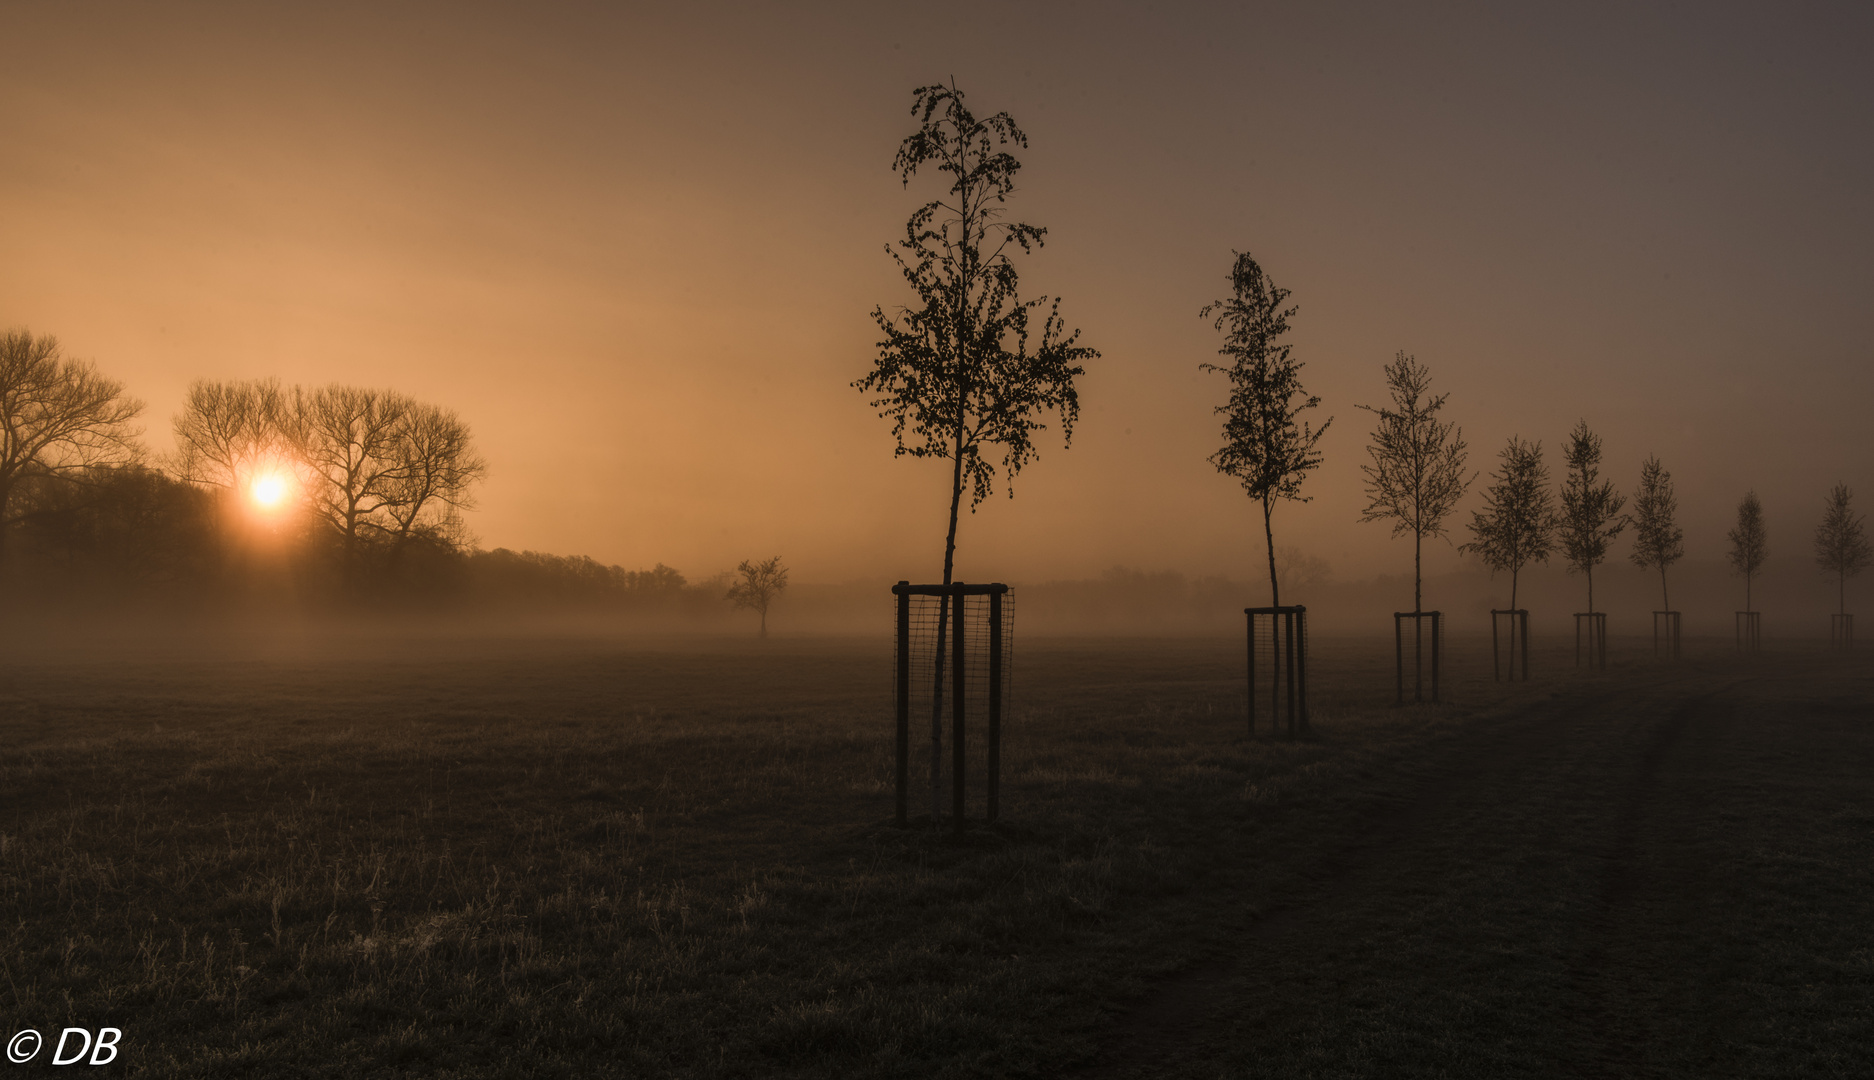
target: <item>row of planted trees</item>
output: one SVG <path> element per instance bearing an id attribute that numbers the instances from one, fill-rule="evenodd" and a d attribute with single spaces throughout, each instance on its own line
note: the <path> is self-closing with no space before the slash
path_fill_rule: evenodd
<path id="1" fill-rule="evenodd" d="M 903 238 L 886 249 L 918 299 L 890 314 L 878 307 L 872 313 L 882 335 L 873 368 L 854 383 L 890 423 L 898 455 L 946 459 L 950 462 L 949 511 L 942 566 L 943 585 L 952 583 L 960 510 L 967 490 L 971 509 L 1036 457 L 1035 436 L 1055 413 L 1065 443 L 1078 419 L 1081 364 L 1100 355 L 1062 322 L 1059 299 L 1022 296 L 1013 257 L 1041 247 L 1047 230 L 1004 217 L 1028 137 L 1007 113 L 977 117 L 955 85 L 917 88 L 911 110 L 919 128 L 901 142 L 893 167 L 907 187 L 922 170 L 939 172 L 945 189 L 910 215 Z M 1655 456 L 1643 463 L 1633 510 L 1601 471 L 1601 441 L 1583 421 L 1570 433 L 1564 448 L 1565 478 L 1554 490 L 1539 442 L 1510 438 L 1462 549 L 1511 576 L 1512 610 L 1521 569 L 1559 553 L 1587 579 L 1589 612 L 1594 612 L 1593 574 L 1628 528 L 1634 528 L 1633 562 L 1661 574 L 1662 602 L 1669 609 L 1666 572 L 1684 554 L 1671 475 Z M 1215 410 L 1222 418 L 1222 445 L 1209 462 L 1237 481 L 1262 510 L 1272 609 L 1283 610 L 1275 558 L 1274 511 L 1280 501 L 1308 501 L 1303 482 L 1324 462 L 1318 446 L 1332 419 L 1314 425 L 1307 416 L 1321 401 L 1303 388 L 1301 363 L 1284 337 L 1298 309 L 1247 252 L 1235 254 L 1230 295 L 1201 309 L 1222 335 L 1221 361 L 1201 366 L 1228 379 L 1229 398 Z M 1361 407 L 1376 419 L 1363 470 L 1370 499 L 1361 519 L 1387 522 L 1414 541 L 1414 617 L 1424 615 L 1421 566 L 1424 540 L 1447 535 L 1452 515 L 1476 479 L 1460 429 L 1442 415 L 1447 396 L 1433 393 L 1427 367 L 1402 351 L 1383 369 L 1390 403 Z M 1816 561 L 1837 578 L 1843 609 L 1846 582 L 1869 563 L 1869 548 L 1848 487 L 1834 486 L 1814 538 Z M 1769 550 L 1761 505 L 1753 492 L 1743 498 L 1731 536 L 1730 559 L 1749 589 Z M 943 671 L 941 628 L 935 670 Z"/>
<path id="2" fill-rule="evenodd" d="M 1568 434 L 1563 453 L 1565 475 L 1558 493 L 1553 487 L 1540 442 L 1510 437 L 1460 550 L 1477 555 L 1492 570 L 1510 573 L 1512 609 L 1520 570 L 1559 553 L 1587 580 L 1588 611 L 1594 611 L 1593 574 L 1628 527 L 1634 528 L 1633 563 L 1661 574 L 1662 604 L 1670 609 L 1666 570 L 1685 553 L 1671 475 L 1656 456 L 1642 463 L 1632 514 L 1612 481 L 1601 476 L 1602 441 L 1583 420 Z M 1315 446 L 1329 423 L 1312 428 L 1302 416 L 1321 400 L 1302 391 L 1299 363 L 1281 338 L 1296 310 L 1250 255 L 1238 253 L 1232 273 L 1234 296 L 1204 308 L 1224 334 L 1227 365 L 1202 365 L 1229 376 L 1231 397 L 1222 407 L 1224 445 L 1210 460 L 1219 470 L 1236 478 L 1263 510 L 1265 541 L 1273 553 L 1273 509 L 1280 500 L 1304 501 L 1302 480 L 1323 461 Z M 1447 395 L 1432 393 L 1429 368 L 1402 351 L 1383 371 L 1391 401 L 1384 407 L 1361 406 L 1377 418 L 1363 467 L 1370 499 L 1362 520 L 1391 522 L 1395 535 L 1410 535 L 1414 542 L 1414 609 L 1423 608 L 1420 586 L 1423 541 L 1447 534 L 1449 519 L 1477 476 L 1467 469 L 1468 449 L 1456 424 L 1442 417 Z M 1821 569 L 1836 576 L 1845 606 L 1845 583 L 1868 565 L 1870 552 L 1861 516 L 1854 513 L 1850 488 L 1838 483 L 1828 495 L 1814 535 L 1814 558 Z M 1749 586 L 1768 556 L 1762 505 L 1753 491 L 1743 496 L 1729 537 L 1729 561 Z M 1281 602 L 1271 553 L 1271 603 Z"/>

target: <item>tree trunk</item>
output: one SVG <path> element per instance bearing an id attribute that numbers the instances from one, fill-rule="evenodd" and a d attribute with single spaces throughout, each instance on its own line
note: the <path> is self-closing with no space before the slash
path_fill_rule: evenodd
<path id="1" fill-rule="evenodd" d="M 1272 507 L 1270 498 L 1266 496 L 1262 501 L 1265 523 L 1265 537 L 1271 586 L 1271 607 L 1279 607 L 1279 588 L 1272 532 Z"/>
<path id="2" fill-rule="evenodd" d="M 1662 605 L 1665 610 L 1670 611 L 1669 594 L 1666 571 L 1664 564 L 1662 563 L 1660 568 L 1662 581 Z"/>
<path id="3" fill-rule="evenodd" d="M 1595 609 L 1593 598 L 1592 564 L 1586 568 L 1587 586 L 1587 595 L 1588 601 L 1587 610 L 1589 614 L 1594 613 Z"/>
<path id="4" fill-rule="evenodd" d="M 767 635 L 765 623 L 766 609 L 765 605 L 759 610 L 760 620 L 760 624 L 759 637 L 764 639 Z"/>
<path id="5" fill-rule="evenodd" d="M 1517 610 L 1518 580 L 1520 566 L 1512 569 L 1512 578 L 1511 611 Z"/>

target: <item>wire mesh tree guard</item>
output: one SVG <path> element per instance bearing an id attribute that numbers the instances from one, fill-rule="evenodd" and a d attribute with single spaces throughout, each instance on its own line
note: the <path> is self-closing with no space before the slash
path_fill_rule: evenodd
<path id="1" fill-rule="evenodd" d="M 1852 651 L 1854 642 L 1854 613 L 1831 613 L 1831 649 L 1838 651 Z"/>
<path id="2" fill-rule="evenodd" d="M 1013 594 L 1006 584 L 915 585 L 903 580 L 892 587 L 897 609 L 896 662 L 895 818 L 900 827 L 908 826 L 911 753 L 909 720 L 915 707 L 928 708 L 931 718 L 929 767 L 932 823 L 942 822 L 944 696 L 948 688 L 951 725 L 951 816 L 954 829 L 960 833 L 966 828 L 970 770 L 967 718 L 973 714 L 986 717 L 986 741 L 982 771 L 986 821 L 998 820 L 1001 727 L 1012 668 Z"/>
<path id="3" fill-rule="evenodd" d="M 1575 613 L 1576 667 L 1586 667 L 1592 670 L 1605 670 L 1607 663 L 1607 647 L 1606 613 L 1600 612 Z"/>
<path id="4" fill-rule="evenodd" d="M 1493 680 L 1504 681 L 1506 673 L 1509 681 L 1527 681 L 1529 677 L 1528 609 L 1492 609 Z M 1507 673 L 1501 661 L 1505 651 L 1502 642 L 1507 642 Z M 1500 635 L 1499 626 L 1508 628 Z M 1520 653 L 1520 667 L 1517 661 Z"/>
<path id="5" fill-rule="evenodd" d="M 1269 630 L 1269 698 L 1272 735 L 1280 730 L 1278 725 L 1285 720 L 1287 733 L 1291 738 L 1308 729 L 1307 672 L 1308 641 L 1305 605 L 1244 608 L 1247 622 L 1248 732 L 1253 738 L 1256 730 L 1258 695 L 1258 618 L 1266 619 Z"/>
<path id="6" fill-rule="evenodd" d="M 1734 616 L 1737 650 L 1746 653 L 1758 653 L 1761 649 L 1761 613 L 1756 611 L 1737 611 Z"/>
<path id="7" fill-rule="evenodd" d="M 1408 619 L 1413 620 L 1415 626 L 1414 643 L 1414 702 L 1424 701 L 1425 648 L 1423 623 L 1428 619 L 1431 624 L 1431 649 L 1430 654 L 1431 702 L 1439 702 L 1442 643 L 1442 612 L 1438 611 L 1395 612 L 1396 703 L 1403 704 L 1405 700 L 1403 622 Z"/>
<path id="8" fill-rule="evenodd" d="M 1675 661 L 1681 658 L 1681 613 L 1677 611 L 1653 611 L 1653 624 L 1654 654 L 1657 659 L 1664 653 L 1666 659 Z"/>

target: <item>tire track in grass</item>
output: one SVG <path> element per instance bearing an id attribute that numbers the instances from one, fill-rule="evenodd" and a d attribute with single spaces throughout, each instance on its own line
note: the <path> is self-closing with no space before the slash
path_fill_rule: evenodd
<path id="1" fill-rule="evenodd" d="M 1582 923 L 1584 940 L 1566 973 L 1560 1013 L 1569 1033 L 1562 1044 L 1570 1053 L 1562 1072 L 1579 1077 L 1628 1077 L 1646 1075 L 1646 1049 L 1657 1044 L 1657 1036 L 1645 1012 L 1625 1007 L 1635 997 L 1634 972 L 1628 964 L 1615 962 L 1636 920 L 1632 909 L 1641 892 L 1671 869 L 1648 865 L 1641 852 L 1643 834 L 1656 826 L 1651 819 L 1665 797 L 1663 778 L 1669 758 L 1680 745 L 1695 716 L 1731 706 L 1728 701 L 1714 704 L 1729 688 L 1679 700 L 1646 737 L 1640 755 L 1617 795 L 1618 808 L 1608 839 L 1595 855 L 1600 864 L 1595 908 Z"/>
<path id="2" fill-rule="evenodd" d="M 1557 739 L 1569 739 L 1582 725 L 1580 721 L 1631 695 L 1630 688 L 1534 703 L 1510 714 L 1480 717 L 1467 723 L 1455 737 L 1464 742 L 1438 747 L 1432 760 L 1401 758 L 1399 764 L 1418 768 L 1371 791 L 1360 821 L 1341 832 L 1341 841 L 1306 873 L 1311 885 L 1306 895 L 1280 903 L 1253 918 L 1239 937 L 1245 951 L 1305 931 L 1330 905 L 1367 893 L 1375 863 L 1431 829 L 1456 800 L 1490 778 L 1546 768 Z M 1255 961 L 1240 956 L 1215 959 L 1169 976 L 1112 1021 L 1100 1058 L 1068 1075 L 1095 1080 L 1143 1075 L 1217 1033 L 1216 1014 L 1230 994 L 1230 983 L 1244 974 Z"/>

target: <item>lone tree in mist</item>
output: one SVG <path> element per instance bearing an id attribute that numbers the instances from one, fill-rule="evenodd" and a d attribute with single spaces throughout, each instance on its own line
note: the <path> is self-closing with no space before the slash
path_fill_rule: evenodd
<path id="1" fill-rule="evenodd" d="M 1237 478 L 1250 497 L 1260 503 L 1263 513 L 1273 606 L 1279 606 L 1279 583 L 1272 523 L 1275 500 L 1309 501 L 1299 493 L 1307 472 L 1320 466 L 1322 459 L 1315 447 L 1332 418 L 1315 430 L 1299 418 L 1302 412 L 1319 406 L 1320 398 L 1303 392 L 1298 374 L 1304 365 L 1291 357 L 1291 345 L 1278 342 L 1298 308 L 1283 306 L 1291 293 L 1275 285 L 1248 253 L 1236 253 L 1231 278 L 1234 296 L 1205 306 L 1199 314 L 1205 318 L 1216 312 L 1215 327 L 1225 335 L 1219 353 L 1230 359 L 1227 365 L 1204 363 L 1201 370 L 1224 373 L 1230 381 L 1230 401 L 1214 410 L 1224 416 L 1222 447 L 1208 459 L 1222 473 Z"/>
<path id="2" fill-rule="evenodd" d="M 1651 456 L 1643 463 L 1639 487 L 1634 502 L 1635 546 L 1629 557 L 1642 570 L 1657 569 L 1661 576 L 1663 610 L 1671 611 L 1666 571 L 1669 566 L 1683 557 L 1683 530 L 1676 522 L 1677 502 L 1671 476 L 1656 456 Z"/>
<path id="3" fill-rule="evenodd" d="M 1751 604 L 1751 582 L 1768 558 L 1767 536 L 1761 503 L 1754 491 L 1749 491 L 1739 504 L 1736 525 L 1727 533 L 1730 544 L 1728 556 L 1734 572 L 1744 577 L 1746 584 L 1746 611 L 1753 610 Z"/>
<path id="4" fill-rule="evenodd" d="M 1485 508 L 1474 512 L 1470 528 L 1474 539 L 1458 550 L 1478 555 L 1493 572 L 1508 571 L 1512 580 L 1510 610 L 1517 610 L 1518 575 L 1526 564 L 1547 561 L 1553 548 L 1556 523 L 1547 469 L 1539 442 L 1530 443 L 1513 436 L 1500 454 L 1501 467 L 1492 475 L 1493 483 L 1484 490 Z"/>
<path id="5" fill-rule="evenodd" d="M 121 383 L 101 376 L 90 362 L 64 357 L 56 338 L 19 329 L 0 332 L 0 553 L 4 552 L 5 533 L 20 517 L 19 493 L 24 485 L 53 478 L 80 483 L 96 468 L 132 464 L 142 457 L 133 423 L 143 404 L 125 394 Z"/>
<path id="6" fill-rule="evenodd" d="M 736 569 L 740 577 L 730 588 L 726 597 L 738 609 L 751 609 L 757 611 L 761 618 L 759 636 L 766 638 L 765 618 L 770 604 L 788 585 L 788 570 L 781 564 L 781 557 L 777 556 L 761 561 L 744 560 Z"/>
<path id="7" fill-rule="evenodd" d="M 1565 452 L 1567 471 L 1562 490 L 1562 511 L 1559 527 L 1562 548 L 1571 570 L 1583 573 L 1587 580 L 1588 612 L 1594 612 L 1592 575 L 1594 567 L 1604 561 L 1610 544 L 1627 527 L 1628 519 L 1622 512 L 1626 500 L 1616 492 L 1611 480 L 1600 481 L 1598 471 L 1602 455 L 1602 440 L 1581 420 L 1571 432 Z"/>
<path id="8" fill-rule="evenodd" d="M 1393 520 L 1392 536 L 1410 533 L 1414 539 L 1414 612 L 1422 610 L 1422 541 L 1428 536 L 1444 536 L 1444 522 L 1476 475 L 1465 476 L 1467 449 L 1457 425 L 1437 419 L 1448 394 L 1430 395 L 1431 378 L 1428 369 L 1402 350 L 1383 370 L 1392 400 L 1391 407 L 1359 406 L 1379 417 L 1368 451 L 1370 462 L 1363 466 L 1370 500 L 1361 521 Z"/>
<path id="9" fill-rule="evenodd" d="M 1863 517 L 1852 512 L 1851 491 L 1846 484 L 1836 484 L 1826 500 L 1825 516 L 1815 532 L 1814 547 L 1816 563 L 1824 572 L 1838 576 L 1838 611 L 1845 615 L 1845 581 L 1866 568 L 1874 554 L 1866 537 Z"/>
<path id="10" fill-rule="evenodd" d="M 950 503 L 942 582 L 951 583 L 961 500 L 967 485 L 972 510 L 993 492 L 996 468 L 984 454 L 999 445 L 1006 485 L 1036 454 L 1032 435 L 1046 426 L 1038 417 L 1049 411 L 1058 413 L 1065 446 L 1079 414 L 1075 378 L 1085 373 L 1079 362 L 1100 354 L 1077 343 L 1079 331 L 1067 331 L 1058 313 L 1059 299 L 1020 299 L 1013 254 L 1041 247 L 1046 229 L 1000 219 L 1021 165 L 1006 147 L 1027 148 L 1026 136 L 1006 112 L 978 119 L 954 86 L 932 85 L 915 90 L 912 111 L 921 127 L 902 141 L 893 165 L 906 187 L 921 168 L 932 167 L 949 178 L 948 195 L 924 204 L 908 219 L 905 238 L 887 249 L 919 300 L 893 317 L 876 307 L 871 315 L 884 335 L 873 370 L 851 385 L 876 396 L 870 403 L 891 421 L 898 455 L 951 459 Z"/>

